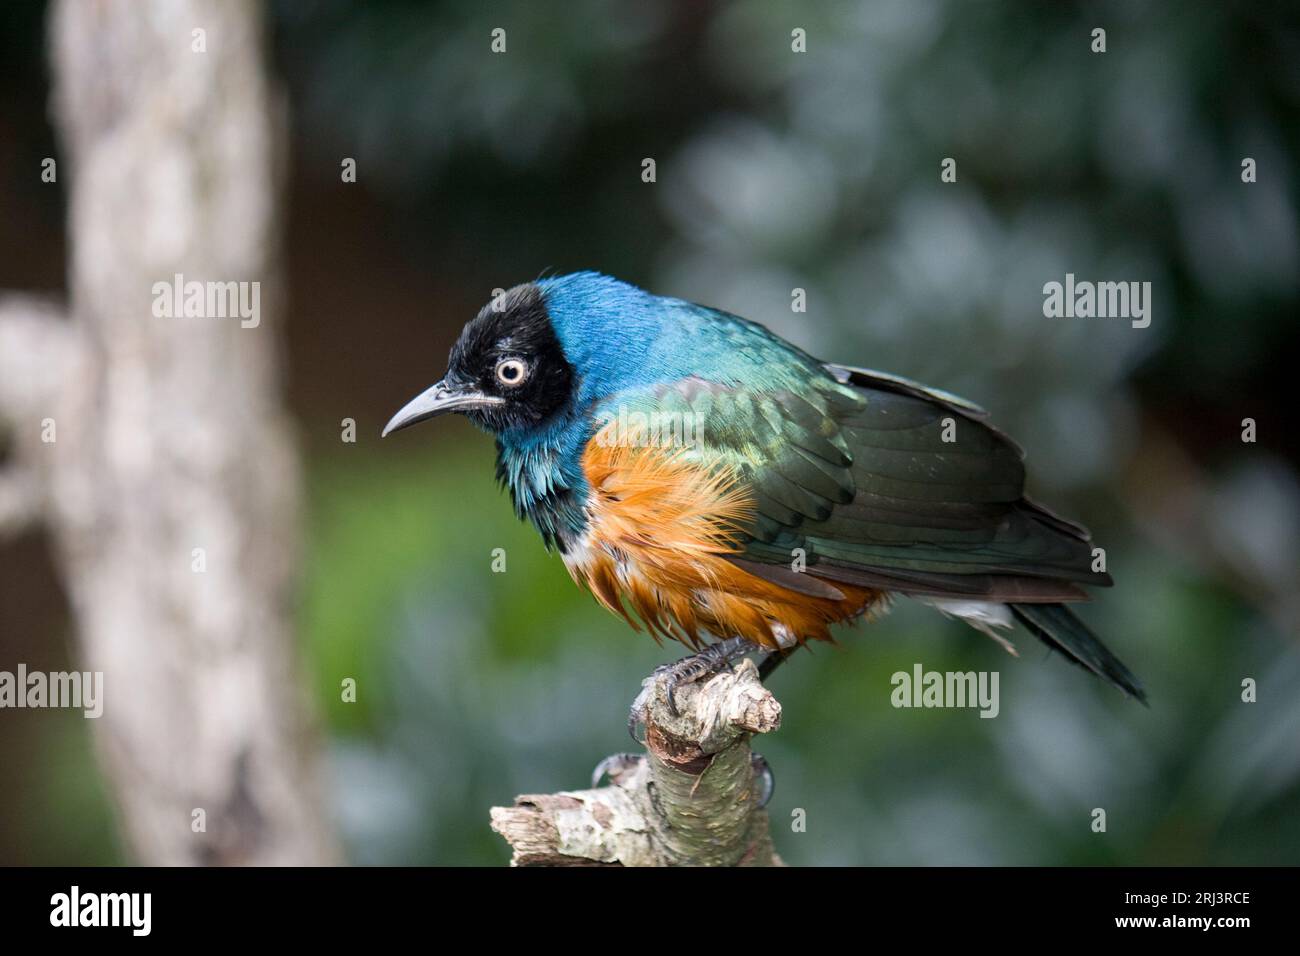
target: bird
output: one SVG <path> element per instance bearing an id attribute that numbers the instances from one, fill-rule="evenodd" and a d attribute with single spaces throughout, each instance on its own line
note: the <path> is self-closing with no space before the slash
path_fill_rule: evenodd
<path id="1" fill-rule="evenodd" d="M 1015 654 L 1006 634 L 1017 624 L 1064 657 L 1145 704 L 1144 686 L 1070 608 L 1113 580 L 1095 556 L 1088 530 L 1025 495 L 1024 452 L 967 399 L 893 374 L 820 360 L 754 321 L 681 299 L 659 296 L 600 272 L 586 271 L 529 281 L 498 293 L 465 326 L 450 352 L 446 375 L 401 407 L 382 431 L 383 436 L 447 413 L 460 413 L 496 438 L 496 473 L 515 507 L 599 603 L 660 642 L 677 640 L 693 652 L 670 666 L 670 706 L 676 689 L 758 651 L 764 680 L 797 649 L 813 641 L 833 641 L 831 627 L 876 618 L 901 597 L 922 602 L 989 635 Z"/>

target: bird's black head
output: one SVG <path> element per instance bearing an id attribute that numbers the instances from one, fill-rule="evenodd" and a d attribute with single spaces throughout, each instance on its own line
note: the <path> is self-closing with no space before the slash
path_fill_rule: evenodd
<path id="1" fill-rule="evenodd" d="M 542 295 L 536 284 L 529 283 L 507 290 L 487 305 L 465 327 L 450 353 L 448 371 L 442 380 L 405 405 L 385 427 L 383 435 L 450 411 L 463 413 L 480 426 L 495 433 L 540 425 L 570 402 L 575 374 L 555 333 Z"/>

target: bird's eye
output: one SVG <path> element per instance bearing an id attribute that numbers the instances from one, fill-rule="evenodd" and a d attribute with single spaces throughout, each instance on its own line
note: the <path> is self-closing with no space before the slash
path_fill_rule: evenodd
<path id="1" fill-rule="evenodd" d="M 523 360 L 516 358 L 507 358 L 498 363 L 495 370 L 496 377 L 504 386 L 513 387 L 520 385 L 527 378 L 528 366 Z"/>

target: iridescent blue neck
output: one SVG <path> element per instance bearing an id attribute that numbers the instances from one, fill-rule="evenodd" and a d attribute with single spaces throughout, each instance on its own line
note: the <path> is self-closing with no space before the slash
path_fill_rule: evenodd
<path id="1" fill-rule="evenodd" d="M 581 467 L 581 457 L 592 428 L 586 417 L 567 409 L 550 422 L 539 427 L 506 430 L 497 436 L 497 478 L 509 491 L 518 517 L 530 520 L 541 534 L 548 548 L 557 546 L 563 553 L 571 540 L 581 535 L 586 526 L 585 507 L 590 488 Z"/>

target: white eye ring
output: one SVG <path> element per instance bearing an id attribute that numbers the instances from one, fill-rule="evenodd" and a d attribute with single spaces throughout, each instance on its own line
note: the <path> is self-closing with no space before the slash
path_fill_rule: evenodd
<path id="1" fill-rule="evenodd" d="M 514 358 L 508 358 L 500 361 L 495 368 L 495 376 L 500 383 L 508 387 L 515 387 L 521 385 L 526 379 L 528 375 L 528 366 L 522 359 Z"/>

